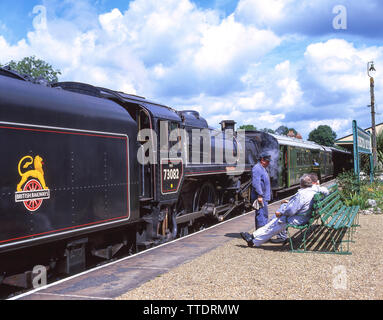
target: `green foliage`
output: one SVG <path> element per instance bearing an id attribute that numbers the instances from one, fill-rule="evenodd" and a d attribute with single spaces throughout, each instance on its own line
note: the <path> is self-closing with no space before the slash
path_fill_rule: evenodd
<path id="1" fill-rule="evenodd" d="M 362 210 L 367 208 L 368 207 L 367 202 L 368 199 L 365 194 L 358 194 L 357 192 L 353 192 L 347 199 L 343 199 L 343 201 L 346 206 L 359 206 Z"/>
<path id="2" fill-rule="evenodd" d="M 276 134 L 281 135 L 287 135 L 288 131 L 289 133 L 289 128 L 285 126 L 282 125 L 278 127 L 275 131 Z"/>
<path id="3" fill-rule="evenodd" d="M 273 134 L 276 132 L 272 129 L 266 128 L 261 129 L 260 131 Z"/>
<path id="4" fill-rule="evenodd" d="M 321 125 L 309 133 L 309 138 L 308 140 L 315 142 L 321 145 L 329 146 L 333 146 L 336 138 L 336 133 L 332 130 L 330 126 L 326 125 Z"/>
<path id="5" fill-rule="evenodd" d="M 377 208 L 378 207 L 383 210 L 383 183 L 380 181 L 375 181 L 373 184 L 367 183 L 361 186 L 360 194 L 361 194 L 367 199 L 372 199 L 376 200 L 377 204 Z"/>
<path id="6" fill-rule="evenodd" d="M 51 65 L 44 61 L 35 57 L 34 55 L 30 57 L 26 57 L 21 60 L 17 62 L 12 60 L 6 64 L 6 66 L 22 75 L 26 75 L 31 77 L 36 80 L 42 78 L 52 83 L 58 81 L 58 75 L 61 75 L 61 71 L 53 69 Z"/>
<path id="7" fill-rule="evenodd" d="M 242 130 L 256 131 L 258 129 L 253 125 L 242 125 L 238 128 Z"/>
<path id="8" fill-rule="evenodd" d="M 339 192 L 341 196 L 343 201 L 347 201 L 346 200 L 351 198 L 355 193 L 359 193 L 360 189 L 360 185 L 358 181 L 358 178 L 355 176 L 353 171 L 346 171 L 338 175 L 337 179 L 337 183 L 339 187 Z"/>
<path id="9" fill-rule="evenodd" d="M 361 181 L 359 185 L 357 178 L 352 171 L 348 171 L 338 175 L 337 179 L 338 189 L 342 199 L 345 205 L 350 206 L 357 205 L 363 210 L 368 208 L 367 200 L 372 199 L 376 200 L 378 207 L 383 210 L 383 184 L 381 181 L 377 181 L 371 184 L 369 180 Z"/>
<path id="10" fill-rule="evenodd" d="M 362 172 L 368 176 L 370 176 L 371 170 L 370 155 L 366 154 L 360 154 L 360 166 L 361 172 Z M 374 170 L 374 171 L 376 175 L 376 170 Z"/>

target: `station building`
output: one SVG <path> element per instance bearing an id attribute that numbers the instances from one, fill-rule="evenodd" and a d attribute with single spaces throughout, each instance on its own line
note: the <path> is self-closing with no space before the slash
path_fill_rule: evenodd
<path id="1" fill-rule="evenodd" d="M 351 132 L 351 134 L 344 137 L 340 138 L 335 141 L 335 144 L 346 149 L 351 152 L 353 152 L 353 135 Z M 382 123 L 376 124 L 376 134 L 378 135 L 383 129 L 383 121 Z M 371 133 L 372 135 L 372 127 L 370 127 L 365 129 L 365 131 L 367 131 Z"/>

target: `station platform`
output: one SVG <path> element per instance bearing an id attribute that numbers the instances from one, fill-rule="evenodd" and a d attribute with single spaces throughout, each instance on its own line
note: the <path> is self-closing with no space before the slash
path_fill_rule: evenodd
<path id="1" fill-rule="evenodd" d="M 383 299 L 383 271 L 380 267 L 383 260 L 383 247 L 378 244 L 379 235 L 383 227 L 383 215 L 360 216 L 361 226 L 356 233 L 353 254 L 345 256 L 325 254 L 305 253 L 291 253 L 288 245 L 267 243 L 258 248 L 251 248 L 240 238 L 239 231 L 254 231 L 254 210 L 244 215 L 236 217 L 223 223 L 129 257 L 107 264 L 16 297 L 21 300 L 203 300 L 218 300 L 331 299 Z M 277 202 L 269 205 L 269 214 L 273 214 L 281 202 Z"/>

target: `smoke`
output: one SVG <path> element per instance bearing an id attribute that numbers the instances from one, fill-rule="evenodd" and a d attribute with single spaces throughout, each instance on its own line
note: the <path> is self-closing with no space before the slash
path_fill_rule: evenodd
<path id="1" fill-rule="evenodd" d="M 260 153 L 266 153 L 271 156 L 271 160 L 269 165 L 267 169 L 271 182 L 271 188 L 278 188 L 278 177 L 282 170 L 283 163 L 279 163 L 279 145 L 277 139 L 272 136 L 268 133 L 255 131 L 246 131 L 246 136 L 250 141 L 246 145 L 246 158 L 249 164 L 253 165 L 257 163 L 259 159 Z"/>

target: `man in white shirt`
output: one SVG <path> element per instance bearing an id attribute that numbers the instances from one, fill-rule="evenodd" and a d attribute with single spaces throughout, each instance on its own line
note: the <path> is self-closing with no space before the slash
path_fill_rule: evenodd
<path id="1" fill-rule="evenodd" d="M 261 228 L 256 230 L 252 235 L 246 232 L 241 232 L 240 234 L 250 247 L 255 246 L 259 246 L 269 240 L 275 235 L 279 234 L 281 241 L 272 241 L 275 242 L 281 242 L 287 240 L 286 230 L 287 224 L 302 225 L 306 224 L 310 220 L 313 200 L 314 195 L 316 194 L 319 187 L 313 186 L 313 182 L 310 174 L 306 174 L 301 177 L 300 182 L 301 189 L 286 203 L 282 204 L 280 208 L 276 212 L 274 217 L 266 225 Z"/>

